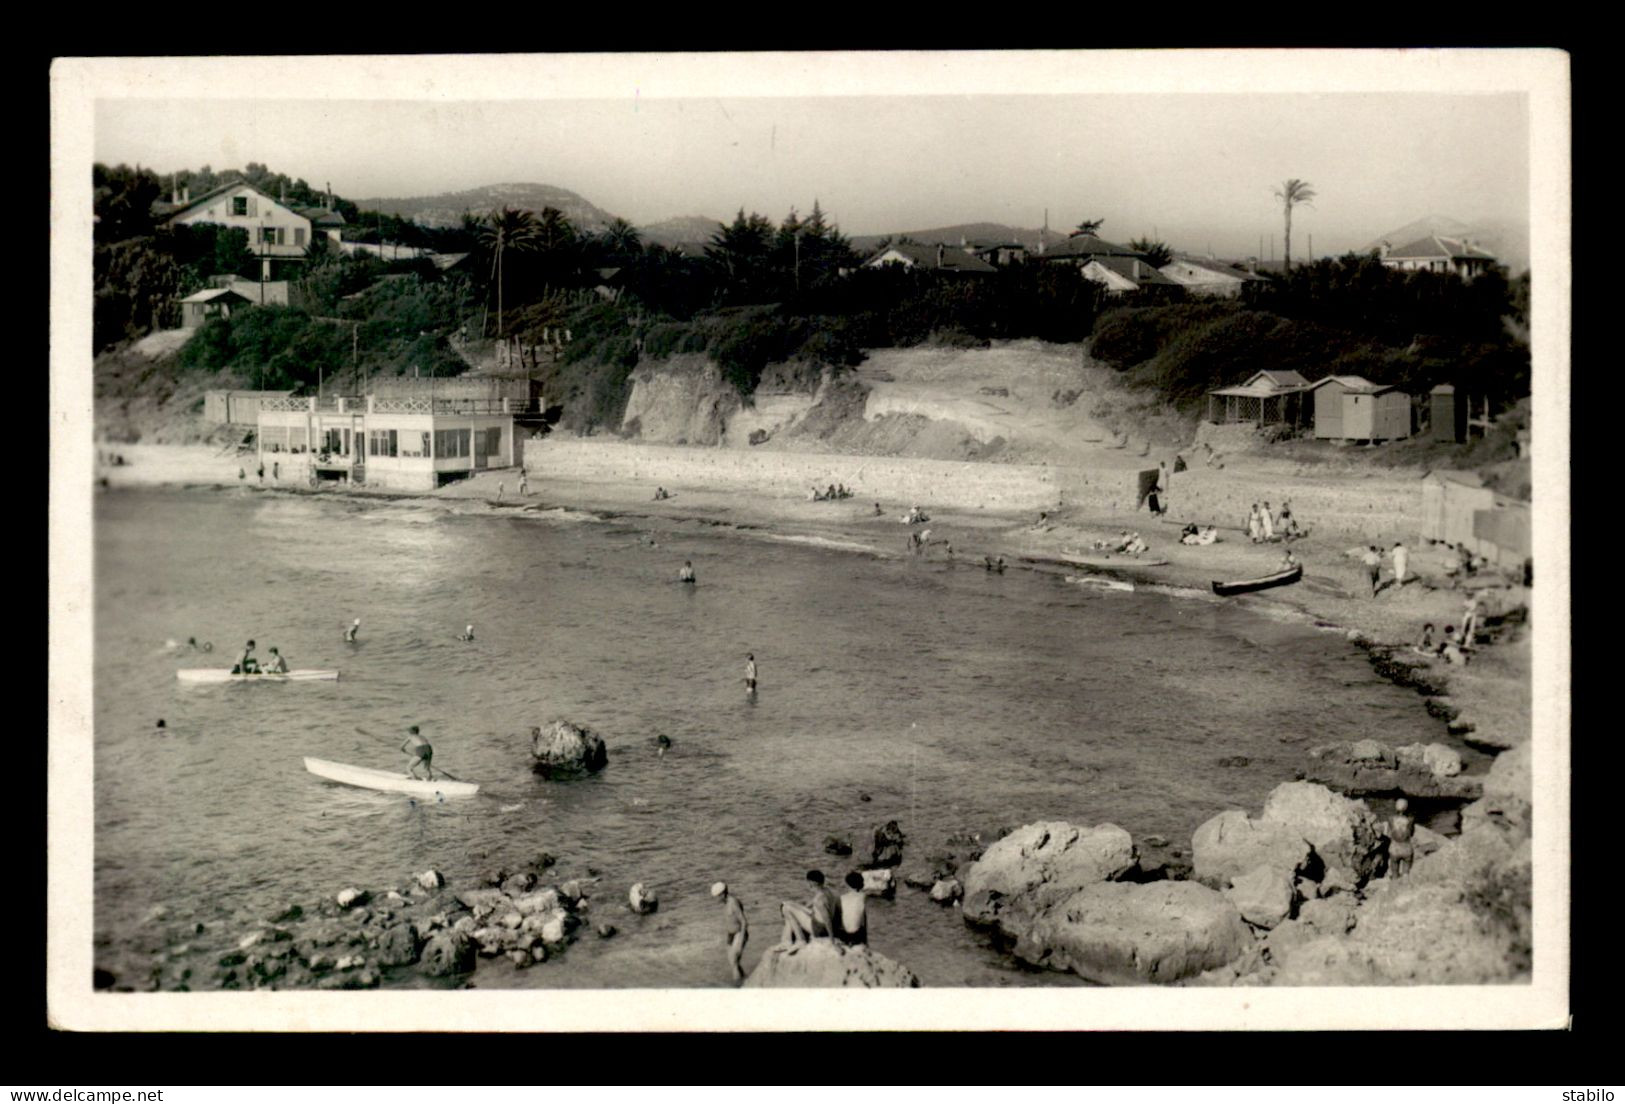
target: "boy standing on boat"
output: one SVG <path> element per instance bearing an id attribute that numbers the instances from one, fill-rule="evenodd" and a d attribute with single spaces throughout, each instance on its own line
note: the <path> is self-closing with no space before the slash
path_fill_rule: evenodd
<path id="1" fill-rule="evenodd" d="M 418 726 L 414 725 L 408 729 L 408 736 L 399 750 L 415 758 L 406 771 L 411 777 L 416 778 L 416 769 L 421 764 L 425 769 L 428 780 L 433 780 L 432 758 L 433 749 L 429 742 L 420 736 Z"/>

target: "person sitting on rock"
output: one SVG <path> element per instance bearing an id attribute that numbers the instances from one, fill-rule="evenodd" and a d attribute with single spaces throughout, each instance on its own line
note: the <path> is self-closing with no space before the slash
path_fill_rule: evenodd
<path id="1" fill-rule="evenodd" d="M 1395 815 L 1389 822 L 1389 842 L 1388 855 L 1390 876 L 1397 879 L 1403 877 L 1409 872 L 1414 857 L 1414 819 L 1408 815 L 1408 800 L 1401 798 L 1395 802 Z"/>
<path id="2" fill-rule="evenodd" d="M 840 942 L 852 946 L 866 946 L 867 939 L 866 897 L 863 890 L 863 877 L 858 871 L 852 871 L 845 876 L 845 883 L 848 888 L 840 897 L 840 909 L 835 935 Z"/>
<path id="3" fill-rule="evenodd" d="M 1435 653 L 1436 647 L 1434 640 L 1434 625 L 1426 622 L 1422 628 L 1420 636 L 1413 649 L 1420 654 L 1430 655 Z"/>
<path id="4" fill-rule="evenodd" d="M 782 902 L 781 909 L 784 921 L 780 942 L 791 946 L 817 938 L 833 938 L 836 917 L 840 908 L 840 900 L 837 894 L 825 885 L 825 877 L 821 871 L 811 870 L 805 876 L 812 887 L 812 895 L 806 907 L 790 902 Z"/>

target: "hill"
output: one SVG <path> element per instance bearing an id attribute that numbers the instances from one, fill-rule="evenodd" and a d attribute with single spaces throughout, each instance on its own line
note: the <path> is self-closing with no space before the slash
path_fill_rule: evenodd
<path id="1" fill-rule="evenodd" d="M 850 239 L 854 249 L 861 253 L 872 251 L 883 239 L 907 237 L 919 243 L 930 245 L 936 244 L 959 245 L 962 239 L 968 242 L 1001 243 L 1018 242 L 1030 249 L 1037 249 L 1041 238 L 1048 247 L 1066 240 L 1066 233 L 1054 230 L 1012 228 L 1008 225 L 986 222 L 978 222 L 923 230 L 911 230 L 885 235 L 868 235 L 854 236 Z"/>
<path id="2" fill-rule="evenodd" d="M 638 227 L 638 232 L 646 245 L 658 244 L 670 248 L 689 242 L 708 242 L 717 232 L 721 224 L 719 220 L 698 216 L 681 216 Z"/>
<path id="3" fill-rule="evenodd" d="M 1425 216 L 1382 234 L 1365 246 L 1366 250 L 1378 249 L 1384 239 L 1397 247 L 1430 234 L 1436 234 L 1457 239 L 1466 238 L 1492 253 L 1515 277 L 1530 267 L 1530 238 L 1528 224 L 1510 219 L 1489 219 L 1467 222 L 1448 216 L 1435 214 Z"/>
<path id="4" fill-rule="evenodd" d="M 477 216 L 506 206 L 538 213 L 550 206 L 559 209 L 578 231 L 597 232 L 608 226 L 615 216 L 600 209 L 581 196 L 566 189 L 535 183 L 489 185 L 465 191 L 422 197 L 358 199 L 354 201 L 360 209 L 376 211 L 411 219 L 427 227 L 449 228 L 458 226 L 465 210 Z"/>

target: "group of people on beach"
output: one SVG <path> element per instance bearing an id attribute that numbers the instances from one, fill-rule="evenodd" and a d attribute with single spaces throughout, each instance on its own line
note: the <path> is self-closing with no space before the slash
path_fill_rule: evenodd
<path id="1" fill-rule="evenodd" d="M 792 947 L 811 943 L 815 940 L 828 940 L 850 946 L 867 946 L 867 914 L 863 875 L 857 871 L 848 872 L 844 880 L 846 891 L 839 893 L 828 885 L 823 871 L 809 870 L 806 876 L 812 894 L 805 905 L 787 901 L 781 904 L 782 927 L 779 944 Z M 742 956 L 749 937 L 749 927 L 744 905 L 724 881 L 711 885 L 710 894 L 722 904 L 724 931 L 729 968 L 736 984 L 743 980 Z"/>
<path id="2" fill-rule="evenodd" d="M 1290 501 L 1283 501 L 1278 513 L 1272 511 L 1268 501 L 1256 503 L 1252 505 L 1244 526 L 1250 540 L 1255 543 L 1270 542 L 1278 540 L 1291 540 L 1303 535 L 1292 513 Z"/>
<path id="3" fill-rule="evenodd" d="M 1396 541 L 1389 552 L 1392 574 L 1387 583 L 1381 580 L 1383 554 L 1374 543 L 1363 549 L 1353 550 L 1360 558 L 1365 568 L 1370 588 L 1370 596 L 1374 598 L 1381 591 L 1389 586 L 1402 589 L 1409 577 L 1409 551 L 1402 541 Z"/>
<path id="4" fill-rule="evenodd" d="M 855 493 L 843 484 L 832 484 L 822 491 L 815 487 L 811 489 L 810 501 L 831 501 L 854 497 Z"/>
<path id="5" fill-rule="evenodd" d="M 1484 612 L 1480 597 L 1475 592 L 1464 601 L 1462 626 L 1446 625 L 1441 637 L 1435 640 L 1432 622 L 1424 624 L 1413 651 L 1429 658 L 1441 658 L 1450 664 L 1465 665 L 1476 648 Z"/>

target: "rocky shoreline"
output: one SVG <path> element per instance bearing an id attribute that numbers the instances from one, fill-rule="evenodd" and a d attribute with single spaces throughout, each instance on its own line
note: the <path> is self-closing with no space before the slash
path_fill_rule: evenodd
<path id="1" fill-rule="evenodd" d="M 1359 568 L 1338 558 L 1347 542 L 1367 543 L 1375 534 L 1324 529 L 1294 547 L 1319 583 L 1227 600 L 1341 634 L 1363 649 L 1378 674 L 1417 691 L 1451 736 L 1499 756 L 1483 776 L 1463 773 L 1459 754 L 1443 743 L 1392 748 L 1373 740 L 1308 748 L 1300 775 L 1276 788 L 1256 820 L 1243 810 L 1221 810 L 1193 834 L 1189 849 L 1159 840 L 1134 841 L 1113 825 L 1030 824 L 988 840 L 949 841 L 925 863 L 902 867 L 902 883 L 962 912 L 965 921 L 993 932 L 1023 961 L 1107 984 L 1460 984 L 1528 980 L 1530 968 L 1530 669 L 1526 622 L 1530 592 L 1510 585 L 1494 592 L 1491 621 L 1505 626 L 1504 639 L 1468 668 L 1447 668 L 1408 649 L 1419 620 L 1447 623 L 1460 594 L 1432 584 L 1424 549 L 1412 558 L 1423 580 L 1390 600 L 1360 598 Z M 187 972 L 182 953 L 155 969 L 150 987 L 365 987 L 406 984 L 404 970 L 435 979 L 466 977 L 480 958 L 506 957 L 516 966 L 543 962 L 579 937 L 591 905 L 579 881 L 543 885 L 535 865 L 455 890 L 419 881 L 294 907 L 241 934 L 201 977 Z M 1216 556 L 1177 545 L 1177 527 L 1151 534 L 1167 566 L 1067 564 L 1073 550 L 1136 522 L 1131 513 L 1059 507 L 1039 523 L 1006 511 L 938 508 L 930 527 L 949 547 L 925 554 L 982 571 L 984 557 L 1039 560 L 1030 570 L 1085 572 L 1139 589 L 1207 600 L 1209 577 L 1244 577 L 1269 550 L 1234 544 Z M 814 540 L 889 557 L 905 557 L 902 526 L 846 506 L 683 489 L 674 498 L 652 503 L 643 484 L 564 479 L 538 462 L 531 469 L 538 495 L 498 511 L 577 510 L 599 518 L 730 527 L 749 538 Z M 1418 827 L 1416 864 L 1404 879 L 1389 875 L 1381 821 L 1362 798 L 1400 795 L 1460 810 L 1460 832 L 1447 836 Z M 920 984 L 903 966 L 835 960 L 806 969 L 816 955 L 775 954 L 755 985 Z M 471 508 L 496 498 L 497 472 L 425 497 Z M 115 478 L 111 485 L 162 484 L 259 492 L 211 473 L 189 479 L 178 464 L 166 478 Z"/>

